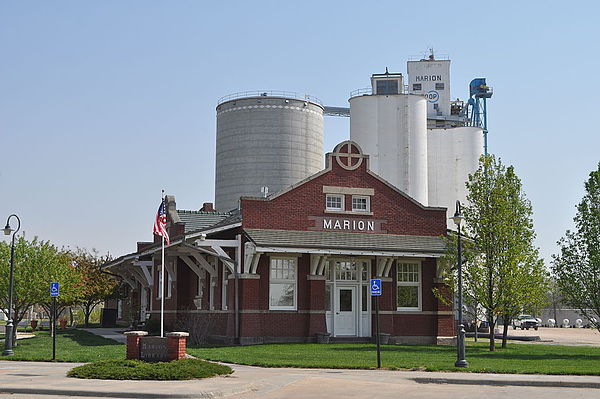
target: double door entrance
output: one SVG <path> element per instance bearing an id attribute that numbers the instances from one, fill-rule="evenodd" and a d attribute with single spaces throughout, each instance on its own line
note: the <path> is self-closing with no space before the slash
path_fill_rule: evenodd
<path id="1" fill-rule="evenodd" d="M 368 279 L 370 275 L 370 265 L 368 261 L 337 260 L 331 260 L 328 268 L 326 288 L 327 292 L 326 298 L 327 306 L 326 316 L 328 332 L 335 336 L 349 336 L 362 337 L 371 335 L 371 324 L 370 297 L 368 297 Z"/>

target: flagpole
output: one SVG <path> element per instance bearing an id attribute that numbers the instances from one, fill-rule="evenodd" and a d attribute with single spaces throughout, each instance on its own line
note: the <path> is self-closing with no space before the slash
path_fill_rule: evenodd
<path id="1" fill-rule="evenodd" d="M 164 236 L 161 236 L 162 245 L 161 266 L 161 288 L 160 286 L 161 294 L 161 328 L 160 326 L 161 337 L 164 337 L 164 301 L 165 293 L 164 289 L 165 281 L 165 274 L 164 270 L 165 254 L 164 256 L 165 245 L 164 247 L 165 240 Z M 161 197 L 164 206 L 164 190 L 161 190 Z"/>

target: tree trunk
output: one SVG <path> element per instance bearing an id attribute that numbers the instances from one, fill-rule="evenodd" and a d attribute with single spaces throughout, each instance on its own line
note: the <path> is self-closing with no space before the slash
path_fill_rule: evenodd
<path id="1" fill-rule="evenodd" d="M 72 307 L 69 307 L 69 312 L 70 326 L 73 326 L 74 324 L 74 316 L 73 312 Z"/>
<path id="2" fill-rule="evenodd" d="M 88 328 L 89 326 L 89 322 L 91 314 L 95 305 L 92 304 L 94 303 L 87 301 L 84 305 L 84 319 L 85 327 Z"/>
<path id="3" fill-rule="evenodd" d="M 494 334 L 495 326 L 495 321 L 493 315 L 489 314 L 488 314 L 489 334 L 489 344 L 490 342 L 489 349 L 491 351 L 495 351 L 495 332 Z"/>
<path id="4" fill-rule="evenodd" d="M 501 347 L 504 349 L 507 348 L 507 341 L 508 329 L 509 323 L 508 325 L 509 316 L 505 314 L 504 319 L 503 326 L 502 345 Z"/>
<path id="5" fill-rule="evenodd" d="M 13 321 L 12 342 L 12 346 L 15 347 L 18 345 L 17 342 L 17 336 L 18 324 L 20 323 L 22 316 L 18 314 L 17 310 L 13 308 Z"/>

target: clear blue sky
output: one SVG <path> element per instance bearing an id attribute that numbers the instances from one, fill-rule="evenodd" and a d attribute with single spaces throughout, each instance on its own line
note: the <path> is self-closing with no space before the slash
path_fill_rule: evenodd
<path id="1" fill-rule="evenodd" d="M 196 209 L 214 197 L 215 106 L 219 97 L 238 91 L 266 89 L 296 91 L 320 97 L 326 105 L 348 106 L 349 91 L 369 85 L 369 75 L 385 71 L 405 72 L 408 57 L 421 55 L 430 47 L 452 59 L 452 96 L 466 99 L 468 82 L 475 77 L 486 77 L 495 92 L 489 104 L 490 151 L 515 166 L 534 209 L 538 243 L 546 260 L 556 251 L 555 242 L 571 227 L 576 204 L 583 195 L 583 182 L 600 160 L 600 138 L 594 115 L 599 112 L 599 7 L 596 2 L 526 1 L 485 3 L 434 1 L 425 2 L 227 1 L 1 1 L 0 11 L 0 223 L 12 212 L 21 216 L 23 231 L 63 246 L 94 248 L 118 256 L 134 250 L 136 241 L 149 240 L 161 189 L 175 195 L 180 209 Z M 348 119 L 325 118 L 325 150 L 330 151 L 336 143 L 349 137 Z"/>

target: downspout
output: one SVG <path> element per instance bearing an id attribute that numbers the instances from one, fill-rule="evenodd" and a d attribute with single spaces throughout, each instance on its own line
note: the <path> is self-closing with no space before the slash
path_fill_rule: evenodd
<path id="1" fill-rule="evenodd" d="M 234 269 L 235 290 L 234 295 L 234 312 L 235 334 L 235 343 L 240 345 L 240 321 L 239 298 L 239 281 L 238 266 L 242 258 L 242 254 L 241 252 L 242 248 L 241 241 L 241 235 L 237 235 L 236 238 L 238 242 L 237 255 L 235 260 Z"/>

